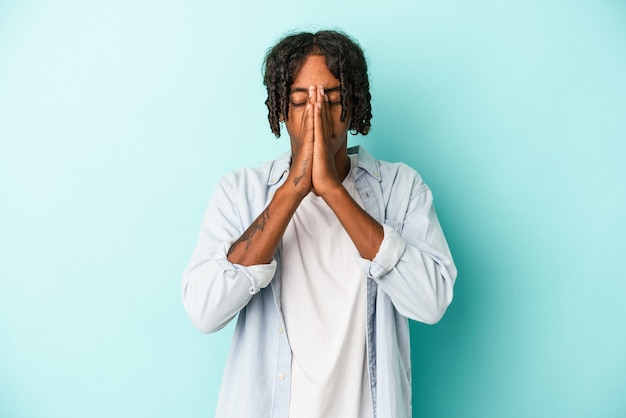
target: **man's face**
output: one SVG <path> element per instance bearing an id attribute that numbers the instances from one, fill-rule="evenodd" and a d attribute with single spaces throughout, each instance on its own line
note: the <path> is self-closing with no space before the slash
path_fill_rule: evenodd
<path id="1" fill-rule="evenodd" d="M 307 57 L 302 67 L 296 76 L 290 89 L 289 115 L 285 123 L 291 142 L 292 152 L 295 152 L 296 146 L 300 141 L 301 128 L 303 123 L 303 117 L 308 99 L 310 85 L 322 86 L 329 100 L 329 109 L 332 122 L 331 130 L 332 134 L 333 154 L 347 147 L 347 135 L 349 123 L 349 114 L 345 121 L 340 121 L 342 109 L 340 94 L 340 81 L 334 77 L 326 65 L 325 58 L 319 55 L 312 55 Z"/>

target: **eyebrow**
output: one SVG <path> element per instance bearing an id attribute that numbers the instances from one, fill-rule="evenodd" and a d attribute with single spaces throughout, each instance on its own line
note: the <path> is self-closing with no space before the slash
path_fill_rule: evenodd
<path id="1" fill-rule="evenodd" d="M 293 87 L 290 92 L 292 93 L 296 93 L 301 92 L 308 93 L 309 88 L 297 87 Z M 324 89 L 324 92 L 327 93 L 338 91 L 340 91 L 340 86 L 335 86 L 335 87 Z"/>

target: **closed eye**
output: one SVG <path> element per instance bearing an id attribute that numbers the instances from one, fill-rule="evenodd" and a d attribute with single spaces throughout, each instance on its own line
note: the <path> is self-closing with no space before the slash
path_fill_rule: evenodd
<path id="1" fill-rule="evenodd" d="M 290 100 L 291 104 L 295 107 L 301 107 L 305 105 L 308 101 L 309 97 L 308 96 L 308 92 L 306 91 L 296 90 L 298 91 L 293 91 L 290 96 Z"/>

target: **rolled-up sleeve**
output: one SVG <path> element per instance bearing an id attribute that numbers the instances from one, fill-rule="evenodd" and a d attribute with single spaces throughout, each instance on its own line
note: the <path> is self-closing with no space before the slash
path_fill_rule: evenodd
<path id="1" fill-rule="evenodd" d="M 269 264 L 246 266 L 231 263 L 227 258 L 228 249 L 245 232 L 234 201 L 236 192 L 227 180 L 222 179 L 216 189 L 205 212 L 195 249 L 182 278 L 182 295 L 184 307 L 194 326 L 205 333 L 217 331 L 222 328 L 263 288 L 268 286 L 275 274 L 278 265 L 273 258 Z"/>
<path id="2" fill-rule="evenodd" d="M 276 262 L 273 258 L 269 264 L 246 266 L 238 264 L 232 263 L 228 260 L 227 255 L 228 250 L 233 244 L 229 242 L 222 245 L 216 255 L 216 262 L 223 270 L 225 275 L 233 279 L 240 273 L 244 275 L 250 282 L 249 293 L 253 295 L 259 292 L 261 288 L 265 288 L 269 284 L 276 272 Z"/>
<path id="3" fill-rule="evenodd" d="M 383 224 L 384 236 L 378 251 L 374 258 L 370 263 L 367 259 L 362 259 L 363 266 L 369 278 L 378 279 L 394 268 L 402 256 L 406 248 L 406 243 L 390 225 Z"/>
<path id="4" fill-rule="evenodd" d="M 383 224 L 384 238 L 377 254 L 372 261 L 361 260 L 366 275 L 377 282 L 378 286 L 388 295 L 398 312 L 407 317 L 428 324 L 434 324 L 441 319 L 451 302 L 457 273 L 448 245 L 434 209 L 431 190 L 417 176 L 411 189 L 411 194 L 405 212 L 393 219 L 389 220 L 391 225 Z"/>

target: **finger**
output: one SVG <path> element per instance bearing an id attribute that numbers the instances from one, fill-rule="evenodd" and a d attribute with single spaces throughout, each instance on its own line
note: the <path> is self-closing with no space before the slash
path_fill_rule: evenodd
<path id="1" fill-rule="evenodd" d="M 324 95 L 325 95 L 323 86 L 322 85 L 318 85 L 316 91 L 317 94 L 316 101 L 318 105 L 318 108 L 321 108 L 324 101 Z"/>
<path id="2" fill-rule="evenodd" d="M 299 131 L 298 141 L 299 145 L 301 145 L 306 129 L 307 113 L 309 105 L 307 103 L 307 105 L 304 112 L 302 112 L 300 127 L 300 133 Z"/>
<path id="3" fill-rule="evenodd" d="M 314 127 L 313 124 L 313 112 L 312 105 L 308 103 L 306 106 L 305 110 L 302 115 L 301 129 L 298 141 L 301 145 L 306 142 L 308 138 L 313 132 Z"/>
<path id="4" fill-rule="evenodd" d="M 332 120 L 329 101 L 327 94 L 324 93 L 323 95 L 322 110 L 321 117 L 325 136 L 327 140 L 332 140 Z"/>
<path id="5" fill-rule="evenodd" d="M 324 137 L 327 141 L 331 140 L 332 128 L 329 107 L 329 100 L 327 95 L 324 90 L 323 86 L 319 85 L 318 88 L 318 101 L 321 112 L 320 118 L 321 120 Z"/>
<path id="6" fill-rule="evenodd" d="M 315 121 L 317 112 L 317 89 L 313 84 L 309 88 L 309 103 L 306 108 L 310 110 L 308 114 L 310 124 L 309 126 L 314 135 L 316 129 L 315 125 Z"/>
<path id="7" fill-rule="evenodd" d="M 320 139 L 323 141 L 325 138 L 324 124 L 325 125 L 323 118 L 323 98 L 321 95 L 320 90 L 323 91 L 321 88 L 317 88 L 315 95 L 315 104 L 313 108 L 314 117 L 315 133 L 315 139 Z"/>

